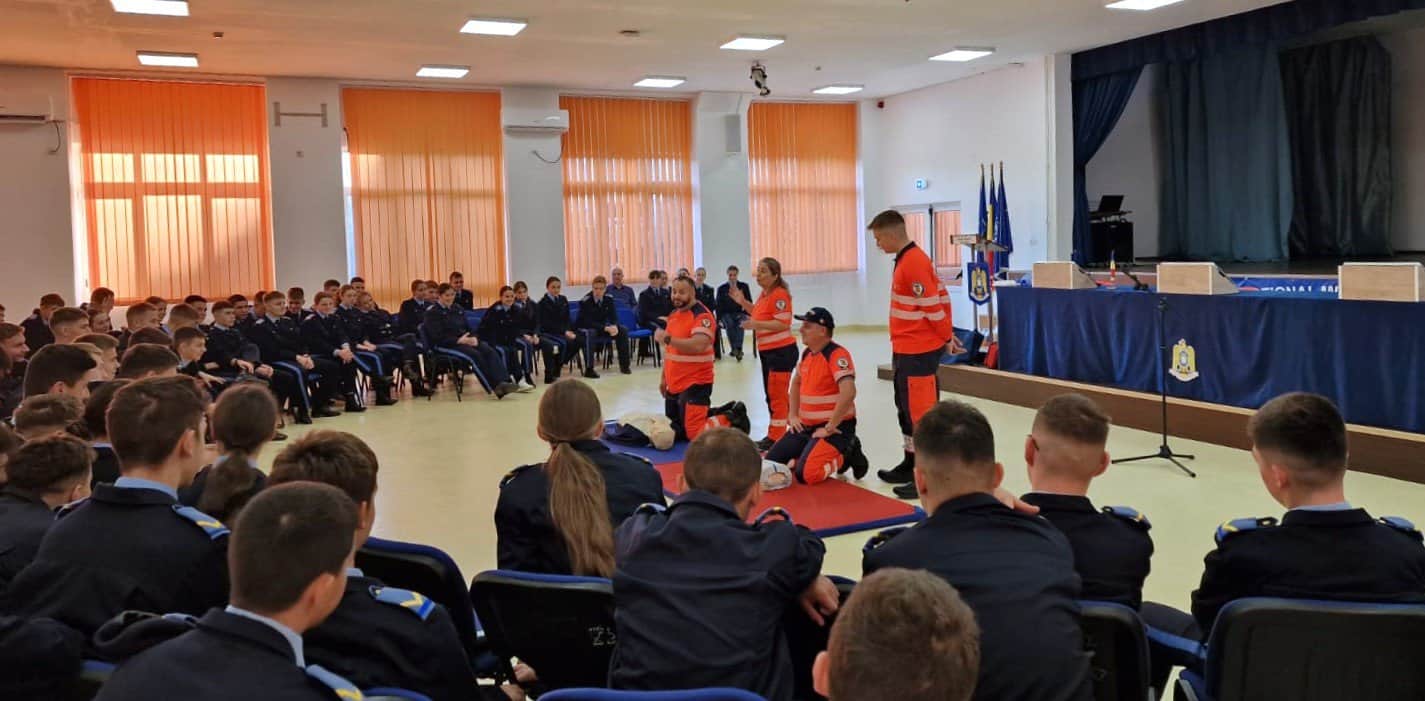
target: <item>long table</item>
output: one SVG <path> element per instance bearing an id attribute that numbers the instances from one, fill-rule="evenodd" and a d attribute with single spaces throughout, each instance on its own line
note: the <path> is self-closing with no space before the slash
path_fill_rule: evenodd
<path id="1" fill-rule="evenodd" d="M 1175 373 L 1167 378 L 1168 395 L 1254 409 L 1280 393 L 1305 390 L 1333 398 L 1349 423 L 1425 433 L 1425 304 L 1362 302 L 1251 292 L 1220 296 L 1167 295 L 1122 289 L 1070 290 L 998 287 L 999 366 L 1002 370 L 1149 392 L 1159 392 L 1158 300 L 1167 301 L 1164 329 Z"/>

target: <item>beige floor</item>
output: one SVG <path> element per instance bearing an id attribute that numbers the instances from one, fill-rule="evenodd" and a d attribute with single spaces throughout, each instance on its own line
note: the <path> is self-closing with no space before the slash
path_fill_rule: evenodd
<path id="1" fill-rule="evenodd" d="M 540 461 L 548 452 L 533 433 L 539 390 L 497 401 L 472 388 L 461 404 L 448 389 L 430 401 L 405 398 L 395 407 L 373 408 L 363 415 L 320 420 L 315 428 L 353 431 L 371 444 L 381 459 L 376 535 L 437 545 L 453 555 L 467 576 L 496 565 L 492 515 L 501 476 L 517 465 Z M 1114 467 L 1093 486 L 1095 503 L 1134 506 L 1150 518 L 1157 550 L 1145 597 L 1183 607 L 1200 574 L 1203 555 L 1212 547 L 1214 530 L 1220 522 L 1235 517 L 1279 515 L 1280 508 L 1263 492 L 1248 452 L 1174 439 L 1176 450 L 1196 454 L 1196 480 L 1159 461 Z M 875 469 L 899 462 L 901 453 L 890 383 L 876 379 L 874 367 L 890 357 L 884 331 L 845 332 L 837 339 L 850 348 L 859 367 L 859 431 Z M 1419 522 L 1425 519 L 1425 486 L 1354 472 L 1348 479 L 1349 497 L 1378 515 L 1400 515 Z M 971 398 L 989 418 L 996 431 L 998 456 L 1007 468 L 1006 487 L 1019 493 L 1029 489 L 1022 458 L 1023 441 L 1034 413 L 1029 409 Z M 647 364 L 628 376 L 609 374 L 594 382 L 609 418 L 631 411 L 660 411 L 656 370 Z M 752 412 L 754 438 L 764 434 L 766 421 L 757 362 L 749 356 L 740 364 L 728 358 L 719 363 L 714 402 L 743 399 Z M 830 538 L 826 572 L 859 577 L 861 547 L 869 532 Z M 1154 452 L 1159 442 L 1155 434 L 1115 427 L 1110 438 L 1110 452 L 1123 456 Z M 874 477 L 874 468 L 863 484 L 889 495 L 891 489 Z M 261 463 L 268 465 L 280 444 L 268 448 Z M 292 426 L 286 431 L 294 436 L 307 427 Z"/>

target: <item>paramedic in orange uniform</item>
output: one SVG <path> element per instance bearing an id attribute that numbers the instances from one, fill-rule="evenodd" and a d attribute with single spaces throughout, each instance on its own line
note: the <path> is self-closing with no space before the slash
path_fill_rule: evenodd
<path id="1" fill-rule="evenodd" d="M 671 421 L 678 439 L 691 441 L 708 428 L 729 426 L 728 420 L 724 416 L 708 417 L 714 378 L 714 356 L 712 346 L 716 321 L 712 313 L 696 299 L 695 284 L 692 279 L 685 276 L 674 281 L 671 292 L 674 311 L 668 317 L 666 329 L 656 329 L 654 339 L 665 346 L 663 373 L 660 389 L 665 399 L 665 411 Z"/>
<path id="2" fill-rule="evenodd" d="M 801 334 L 805 348 L 790 389 L 792 413 L 787 431 L 766 454 L 766 459 L 789 465 L 799 482 L 815 484 L 851 468 L 856 479 L 864 477 L 870 465 L 855 434 L 856 423 L 854 401 L 856 396 L 855 369 L 850 352 L 832 340 L 835 324 L 832 315 L 825 308 L 815 307 L 795 319 L 802 321 Z"/>
<path id="3" fill-rule="evenodd" d="M 767 436 L 757 443 L 760 450 L 767 451 L 787 431 L 789 412 L 789 385 L 798 361 L 796 342 L 791 330 L 793 315 L 792 301 L 789 289 L 781 274 L 782 267 L 776 259 L 768 257 L 759 262 L 756 272 L 756 279 L 762 291 L 755 304 L 746 299 L 738 288 L 731 288 L 728 295 L 751 316 L 741 324 L 743 329 L 754 331 L 763 376 L 764 392 L 769 410 L 770 420 Z"/>
<path id="4" fill-rule="evenodd" d="M 904 446 L 903 462 L 891 469 L 878 471 L 878 475 L 884 482 L 912 486 L 907 497 L 898 489 L 896 495 L 914 499 L 913 479 L 914 457 L 911 436 L 920 417 L 938 402 L 939 394 L 937 371 L 943 354 L 964 352 L 954 337 L 949 296 L 939 279 L 929 256 L 909 238 L 902 215 L 893 209 L 877 214 L 867 228 L 873 233 L 877 245 L 883 252 L 895 256 L 891 293 L 889 327 L 892 348 L 895 398 Z"/>

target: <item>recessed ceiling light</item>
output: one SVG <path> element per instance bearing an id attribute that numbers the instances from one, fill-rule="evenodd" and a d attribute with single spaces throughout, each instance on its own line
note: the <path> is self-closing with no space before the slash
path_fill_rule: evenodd
<path id="1" fill-rule="evenodd" d="M 963 62 L 970 61 L 990 55 L 994 53 L 994 48 L 970 47 L 957 47 L 956 49 L 930 58 L 929 60 L 936 61 L 942 61 Z"/>
<path id="2" fill-rule="evenodd" d="M 467 66 L 439 65 L 424 65 L 417 71 L 417 77 L 434 78 L 446 78 L 457 79 L 465 77 L 471 69 Z"/>
<path id="3" fill-rule="evenodd" d="M 863 86 L 859 85 L 830 85 L 818 88 L 812 91 L 814 94 L 833 95 L 843 95 L 855 93 L 863 90 Z"/>
<path id="4" fill-rule="evenodd" d="M 111 0 L 111 5 L 116 12 L 124 13 L 187 17 L 189 14 L 189 8 L 187 0 Z"/>
<path id="5" fill-rule="evenodd" d="M 181 53 L 146 51 L 139 51 L 137 54 L 140 64 L 146 66 L 171 67 L 186 67 L 195 68 L 199 66 L 198 55 L 193 53 Z"/>
<path id="6" fill-rule="evenodd" d="M 460 31 L 462 33 L 501 36 L 514 36 L 520 33 L 529 23 L 524 20 L 512 19 L 476 18 L 467 21 Z"/>
<path id="7" fill-rule="evenodd" d="M 1182 0 L 1122 0 L 1105 5 L 1110 9 L 1133 10 L 1145 11 L 1157 9 L 1166 6 L 1182 2 Z"/>
<path id="8" fill-rule="evenodd" d="M 763 51 L 784 43 L 785 39 L 781 37 L 771 36 L 760 36 L 741 35 L 723 44 L 720 48 L 726 50 L 757 51 Z"/>
<path id="9" fill-rule="evenodd" d="M 650 75 L 645 77 L 634 84 L 635 87 L 654 88 L 671 88 L 676 87 L 686 82 L 686 78 L 673 76 L 654 76 Z"/>

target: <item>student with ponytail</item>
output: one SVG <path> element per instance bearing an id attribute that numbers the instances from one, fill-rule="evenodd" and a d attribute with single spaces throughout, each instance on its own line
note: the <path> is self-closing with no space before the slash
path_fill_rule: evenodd
<path id="1" fill-rule="evenodd" d="M 279 415 L 278 407 L 270 392 L 260 383 L 239 383 L 223 392 L 214 406 L 211 422 L 213 440 L 219 445 L 222 455 L 198 472 L 191 485 L 178 490 L 181 504 L 191 506 L 222 521 L 231 523 L 243 506 L 265 486 L 266 477 L 257 467 L 257 458 L 261 450 L 274 436 Z"/>
<path id="2" fill-rule="evenodd" d="M 499 568 L 553 574 L 569 574 L 609 577 L 613 569 L 613 529 L 644 503 L 665 504 L 661 477 L 650 464 L 639 458 L 611 451 L 598 438 L 602 430 L 602 410 L 594 390 L 585 383 L 571 378 L 551 384 L 540 399 L 537 433 L 553 450 L 545 463 L 518 467 L 503 479 L 495 513 Z"/>

